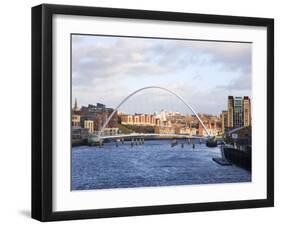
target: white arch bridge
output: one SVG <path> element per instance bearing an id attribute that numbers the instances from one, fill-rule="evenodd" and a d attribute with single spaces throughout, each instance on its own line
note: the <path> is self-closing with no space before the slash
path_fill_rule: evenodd
<path id="1" fill-rule="evenodd" d="M 107 119 L 101 128 L 101 130 L 96 134 L 98 135 L 93 135 L 88 139 L 93 142 L 98 142 L 104 139 L 113 139 L 128 138 L 132 138 L 157 137 L 162 137 L 183 138 L 204 138 L 208 139 L 212 138 L 211 134 L 210 133 L 206 127 L 203 122 L 193 108 L 180 96 L 174 92 L 166 88 L 158 86 L 148 86 L 137 90 L 129 94 L 128 96 L 124 98 L 114 110 Z M 159 89 L 167 92 L 171 94 L 181 101 L 180 102 L 188 109 L 186 110 L 191 110 L 194 115 L 195 115 L 199 122 L 207 133 L 207 137 L 202 137 L 189 135 L 179 134 L 167 134 L 145 133 L 138 133 L 124 134 L 106 135 L 105 136 L 104 131 L 110 121 L 114 115 L 123 104 L 129 99 L 136 94 L 142 91 L 148 89 Z"/>

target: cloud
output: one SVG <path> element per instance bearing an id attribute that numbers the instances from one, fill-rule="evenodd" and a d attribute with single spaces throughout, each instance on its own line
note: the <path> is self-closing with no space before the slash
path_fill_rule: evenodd
<path id="1" fill-rule="evenodd" d="M 197 65 L 201 66 L 213 64 L 217 64 L 222 68 L 230 70 L 236 70 L 249 71 L 251 67 L 251 48 L 250 44 L 232 43 L 224 43 L 196 41 L 159 40 L 128 38 L 104 37 L 94 37 L 92 42 L 82 45 L 83 41 L 78 36 L 73 43 L 73 54 L 72 65 L 74 84 L 77 79 L 77 86 L 84 81 L 88 84 L 90 79 L 93 83 L 96 78 L 109 79 L 112 77 L 116 77 L 137 76 L 162 76 L 169 73 L 174 73 L 179 70 L 183 70 L 192 65 Z M 110 39 L 114 41 L 103 43 L 103 39 Z"/>
<path id="2" fill-rule="evenodd" d="M 224 68 L 231 71 L 238 70 L 250 72 L 251 68 L 251 64 L 252 44 L 250 43 L 225 42 L 200 41 L 188 42 L 192 52 L 199 55 L 203 55 L 208 56 L 209 63 L 220 64 Z M 177 45 L 183 48 L 184 43 L 178 41 Z M 205 63 L 207 62 L 202 62 Z"/>
<path id="3" fill-rule="evenodd" d="M 230 91 L 236 92 L 241 91 L 246 92 L 250 90 L 251 86 L 251 44 L 219 42 L 166 40 L 137 38 L 127 38 L 96 36 L 82 36 L 74 35 L 72 38 L 72 83 L 73 97 L 77 97 L 80 102 L 85 105 L 89 103 L 102 102 L 113 107 L 130 92 L 148 85 L 160 85 L 174 90 L 189 101 L 196 107 L 199 100 L 201 104 L 197 107 L 201 111 L 219 111 L 218 103 L 224 100 L 223 94 L 227 96 Z M 165 98 L 158 97 L 158 103 L 153 107 L 158 108 L 165 104 Z M 135 98 L 139 104 L 148 100 L 148 95 L 144 100 Z M 149 98 L 152 101 L 156 94 Z M 152 109 L 152 107 L 146 107 L 146 109 Z"/>
<path id="4" fill-rule="evenodd" d="M 242 74 L 242 75 L 235 79 L 230 81 L 227 85 L 225 85 L 217 86 L 218 89 L 223 89 L 231 91 L 236 90 L 249 90 L 250 92 L 252 84 L 251 83 L 251 75 L 249 74 Z"/>

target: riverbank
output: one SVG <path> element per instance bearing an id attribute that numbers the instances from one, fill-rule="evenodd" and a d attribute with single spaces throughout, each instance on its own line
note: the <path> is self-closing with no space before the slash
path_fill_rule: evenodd
<path id="1" fill-rule="evenodd" d="M 202 138 L 203 139 L 195 138 L 185 138 L 169 136 L 162 137 L 156 136 L 154 137 L 150 137 L 142 138 L 140 139 L 144 139 L 144 142 L 147 141 L 167 140 L 171 142 L 174 140 L 176 140 L 180 141 L 180 143 L 188 144 L 197 143 L 205 144 L 206 143 L 206 139 Z M 72 139 L 72 147 L 83 146 L 87 145 L 92 146 L 88 143 L 87 139 Z M 139 140 L 140 138 L 126 138 L 127 137 L 123 138 L 124 143 L 125 142 L 128 142 Z M 118 139 L 106 139 L 102 142 L 105 143 L 116 143 L 116 140 Z M 117 142 L 121 143 L 120 141 Z M 120 140 L 119 138 L 118 140 Z M 97 144 L 98 146 L 98 143 Z"/>

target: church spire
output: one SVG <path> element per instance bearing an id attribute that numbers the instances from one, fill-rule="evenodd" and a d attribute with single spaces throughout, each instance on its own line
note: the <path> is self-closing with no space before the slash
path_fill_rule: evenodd
<path id="1" fill-rule="evenodd" d="M 75 98 L 75 101 L 73 109 L 74 111 L 78 111 L 79 109 L 77 102 L 77 98 Z"/>

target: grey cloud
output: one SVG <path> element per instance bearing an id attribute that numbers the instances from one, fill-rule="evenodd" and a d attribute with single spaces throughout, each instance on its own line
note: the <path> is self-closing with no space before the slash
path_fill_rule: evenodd
<path id="1" fill-rule="evenodd" d="M 121 100 L 129 91 L 125 85 L 121 83 L 122 79 L 131 78 L 138 76 L 158 76 L 161 82 L 161 76 L 175 73 L 180 70 L 184 70 L 188 71 L 188 66 L 198 65 L 202 67 L 209 65 L 219 66 L 221 70 L 230 71 L 237 71 L 241 74 L 246 74 L 224 86 L 217 87 L 219 91 L 199 91 L 183 82 L 163 85 L 174 90 L 186 99 L 200 112 L 215 112 L 218 107 L 218 103 L 224 103 L 225 96 L 229 95 L 229 91 L 245 91 L 251 89 L 251 44 L 231 43 L 226 43 L 187 41 L 152 41 L 148 39 L 129 39 L 121 38 L 107 44 L 97 42 L 92 44 L 85 42 L 79 36 L 73 39 L 72 60 L 73 94 L 79 94 L 81 102 L 87 104 L 90 95 L 95 95 L 95 98 L 113 107 L 117 103 L 113 100 Z M 200 78 L 196 76 L 197 79 L 204 79 L 204 75 L 200 74 Z M 161 103 L 165 104 L 165 98 Z"/>
<path id="2" fill-rule="evenodd" d="M 251 82 L 251 75 L 249 74 L 242 74 L 236 79 L 229 82 L 229 84 L 221 86 L 217 86 L 218 89 L 223 89 L 231 91 L 236 90 L 251 90 L 252 83 Z"/>
<path id="3" fill-rule="evenodd" d="M 137 76 L 142 74 L 155 75 L 162 75 L 169 72 L 171 70 L 167 66 L 158 64 L 151 58 L 145 58 L 146 51 L 151 45 L 147 42 L 142 42 L 138 41 L 134 42 L 126 42 L 121 39 L 114 44 L 110 44 L 107 46 L 95 45 L 85 46 L 77 48 L 73 47 L 73 54 L 72 65 L 73 77 L 75 85 L 86 85 L 90 83 L 95 83 L 97 79 L 101 79 L 105 80 L 114 77 L 118 77 L 121 79 L 125 76 Z"/>
<path id="4" fill-rule="evenodd" d="M 208 63 L 214 63 L 221 64 L 222 68 L 229 70 L 241 70 L 246 72 L 250 72 L 252 58 L 251 60 L 252 48 L 252 44 L 248 43 L 226 42 L 199 41 L 192 41 L 187 44 L 183 42 L 177 42 L 176 45 L 182 48 L 189 46 L 190 50 L 194 53 L 196 53 L 200 56 L 204 55 L 208 57 Z M 201 61 L 202 64 L 207 62 Z"/>
<path id="5" fill-rule="evenodd" d="M 77 85 L 83 82 L 83 78 L 87 78 L 85 83 L 89 83 L 89 77 L 93 80 L 99 77 L 106 79 L 112 77 L 117 77 L 145 75 L 161 75 L 174 72 L 185 69 L 190 65 L 202 65 L 211 63 L 221 65 L 221 67 L 230 70 L 239 70 L 249 72 L 251 67 L 251 48 L 250 44 L 232 43 L 227 43 L 184 41 L 168 40 L 157 42 L 149 42 L 148 39 L 139 39 L 121 38 L 114 43 L 107 45 L 92 45 L 84 46 L 78 45 L 78 49 L 74 43 L 72 64 L 75 82 L 77 78 Z"/>

